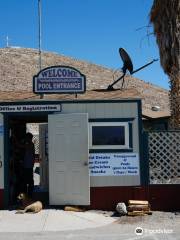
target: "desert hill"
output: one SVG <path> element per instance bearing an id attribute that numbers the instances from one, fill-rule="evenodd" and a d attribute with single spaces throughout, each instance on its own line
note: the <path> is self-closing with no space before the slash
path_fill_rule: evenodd
<path id="1" fill-rule="evenodd" d="M 17 99 L 28 98 L 29 95 L 31 99 L 34 96 L 32 92 L 32 80 L 33 76 L 39 72 L 39 59 L 38 50 L 34 49 L 13 47 L 6 48 L 0 48 L 0 100 L 3 101 Z M 116 80 L 117 76 L 114 76 L 114 69 L 107 68 L 102 66 L 69 57 L 55 53 L 49 52 L 42 52 L 42 68 L 55 65 L 66 65 L 74 67 L 86 75 L 87 83 L 87 94 L 80 98 L 85 98 L 89 96 L 91 99 L 95 94 L 103 98 L 104 95 L 101 93 L 93 93 L 94 95 L 92 96 L 91 90 L 96 89 L 106 89 L 108 85 L 113 82 L 113 75 Z M 149 110 L 154 106 L 159 105 L 162 111 L 169 111 L 169 104 L 168 91 L 164 89 L 128 75 L 125 82 L 125 88 L 123 91 L 119 90 L 112 93 L 106 93 L 106 98 L 108 98 L 107 95 L 111 98 L 132 97 L 142 98 L 143 102 L 143 108 Z M 121 84 L 117 84 L 116 88 L 120 88 Z M 49 96 L 52 100 L 53 95 Z M 58 95 L 61 99 L 63 96 Z"/>

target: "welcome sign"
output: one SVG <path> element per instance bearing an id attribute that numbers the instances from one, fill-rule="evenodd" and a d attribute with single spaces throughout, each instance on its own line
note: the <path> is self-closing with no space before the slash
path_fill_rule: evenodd
<path id="1" fill-rule="evenodd" d="M 33 77 L 33 92 L 36 93 L 40 94 L 67 93 L 84 93 L 86 90 L 86 79 L 85 75 L 81 74 L 78 70 L 72 67 L 66 66 L 54 66 L 43 69 L 38 74 Z"/>

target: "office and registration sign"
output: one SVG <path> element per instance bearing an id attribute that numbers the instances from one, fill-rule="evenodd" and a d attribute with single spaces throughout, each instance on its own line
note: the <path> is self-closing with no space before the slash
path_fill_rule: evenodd
<path id="1" fill-rule="evenodd" d="M 53 104 L 49 103 L 51 104 L 25 104 L 11 105 L 13 104 L 7 105 L 0 105 L 0 113 L 12 113 L 33 112 L 61 112 L 61 108 L 62 108 L 61 104 Z M 1 130 L 1 124 L 0 126 L 0 132 Z"/>
<path id="2" fill-rule="evenodd" d="M 54 66 L 43 69 L 38 74 L 33 77 L 33 92 L 35 93 L 42 94 L 46 94 L 71 93 L 84 93 L 86 90 L 86 77 L 81 72 L 76 69 L 72 67 L 66 66 Z"/>

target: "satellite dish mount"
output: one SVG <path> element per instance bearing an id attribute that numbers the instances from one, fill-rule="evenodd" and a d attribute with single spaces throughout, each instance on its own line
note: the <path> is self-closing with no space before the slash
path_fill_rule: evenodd
<path id="1" fill-rule="evenodd" d="M 128 70 L 131 75 L 137 72 L 146 67 L 154 62 L 158 60 L 159 59 L 154 59 L 150 62 L 137 69 L 133 71 L 133 64 L 130 57 L 126 51 L 122 48 L 119 48 L 119 53 L 121 58 L 123 62 L 123 66 L 122 69 L 123 75 L 113 82 L 112 84 L 108 86 L 107 90 L 114 90 L 113 86 L 122 79 L 123 80 L 121 88 L 122 89 L 124 85 L 124 80 L 125 80 L 124 78 L 126 74 L 127 70 Z"/>

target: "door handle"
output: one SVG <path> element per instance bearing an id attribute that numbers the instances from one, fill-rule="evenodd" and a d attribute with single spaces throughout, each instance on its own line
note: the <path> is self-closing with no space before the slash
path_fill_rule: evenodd
<path id="1" fill-rule="evenodd" d="M 88 166 L 90 164 L 88 162 L 84 162 L 84 166 Z"/>
<path id="2" fill-rule="evenodd" d="M 0 161 L 0 168 L 2 168 L 2 161 Z"/>

